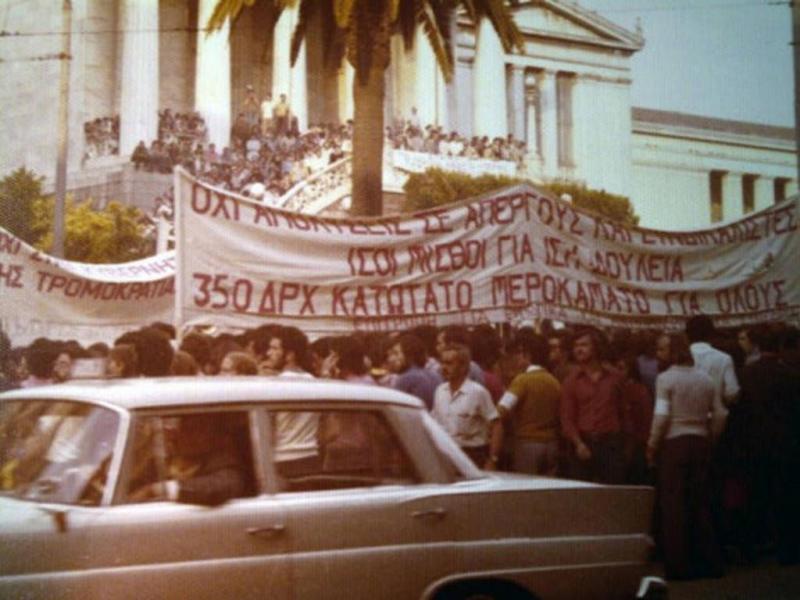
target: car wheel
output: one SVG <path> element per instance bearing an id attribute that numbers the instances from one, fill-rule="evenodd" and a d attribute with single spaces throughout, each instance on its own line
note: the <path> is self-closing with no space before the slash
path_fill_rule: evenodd
<path id="1" fill-rule="evenodd" d="M 463 581 L 451 585 L 444 588 L 435 596 L 436 600 L 535 600 L 532 595 L 520 587 L 513 583 L 497 581 Z"/>

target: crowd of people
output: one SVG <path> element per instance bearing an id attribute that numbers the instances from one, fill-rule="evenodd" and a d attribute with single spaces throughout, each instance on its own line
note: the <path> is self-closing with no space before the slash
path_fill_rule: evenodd
<path id="1" fill-rule="evenodd" d="M 119 152 L 119 131 L 120 123 L 119 114 L 112 117 L 100 117 L 84 123 L 84 133 L 85 143 L 84 160 L 92 159 L 105 156 L 117 155 Z"/>
<path id="2" fill-rule="evenodd" d="M 515 139 L 511 133 L 504 137 L 473 136 L 469 139 L 455 131 L 447 132 L 441 127 L 432 125 L 421 126 L 415 109 L 412 109 L 411 119 L 397 119 L 391 125 L 386 127 L 386 143 L 390 148 L 454 157 L 462 157 L 475 159 L 501 160 L 514 162 L 519 169 L 523 169 L 527 148 L 524 141 Z"/>
<path id="3" fill-rule="evenodd" d="M 142 139 L 132 153 L 131 160 L 137 169 L 166 174 L 179 164 L 199 178 L 221 188 L 273 203 L 297 184 L 347 155 L 352 149 L 353 124 L 351 120 L 343 124 L 324 124 L 313 126 L 303 133 L 299 131 L 297 118 L 292 114 L 284 94 L 276 103 L 269 96 L 259 103 L 252 88 L 248 86 L 247 95 L 231 127 L 231 145 L 221 148 L 207 141 L 207 128 L 199 113 L 174 113 L 168 109 L 159 112 L 158 138 L 148 144 Z M 421 126 L 414 108 L 409 119 L 398 119 L 386 128 L 385 147 L 446 156 L 511 161 L 522 166 L 526 152 L 525 143 L 510 136 L 490 139 L 486 136 L 467 138 L 455 132 L 446 133 L 440 126 Z M 335 178 L 321 178 L 315 185 L 322 193 L 341 183 Z M 115 137 L 118 141 L 118 117 Z"/>
<path id="4" fill-rule="evenodd" d="M 110 347 L 101 343 L 85 347 L 74 341 L 61 342 L 40 338 L 24 348 L 12 348 L 7 338 L 2 339 L 2 382 L 4 388 L 29 387 L 66 381 L 83 359 L 103 365 L 105 377 L 167 376 L 274 375 L 287 371 L 397 389 L 417 397 L 478 467 L 615 484 L 650 484 L 658 490 L 656 529 L 667 576 L 676 579 L 723 575 L 726 558 L 747 561 L 772 548 L 782 564 L 797 564 L 800 535 L 800 365 L 800 330 L 778 322 L 734 331 L 717 331 L 708 316 L 691 317 L 682 333 L 598 329 L 584 326 L 556 328 L 546 321 L 536 328 L 446 327 L 421 326 L 392 334 L 374 333 L 319 338 L 312 343 L 298 328 L 268 324 L 237 335 L 193 330 L 176 343 L 173 327 L 158 323 L 123 335 Z"/>

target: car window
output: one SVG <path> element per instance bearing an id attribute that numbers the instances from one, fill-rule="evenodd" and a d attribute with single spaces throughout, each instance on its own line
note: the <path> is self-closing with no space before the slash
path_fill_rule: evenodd
<path id="1" fill-rule="evenodd" d="M 219 504 L 231 499 L 252 496 L 257 492 L 255 482 L 247 411 L 227 411 L 183 414 L 179 413 L 139 416 L 135 420 L 131 460 L 129 461 L 125 501 L 129 503 L 169 500 L 206 505 Z"/>
<path id="2" fill-rule="evenodd" d="M 4 494 L 35 501 L 90 505 L 98 505 L 102 497 L 119 427 L 119 416 L 109 409 L 87 403 L 47 400 L 9 401 L 0 405 L 0 488 Z"/>
<path id="3" fill-rule="evenodd" d="M 293 411 L 271 411 L 269 415 L 272 432 L 272 455 L 281 491 L 308 491 L 418 482 L 417 474 L 395 434 L 378 411 L 349 410 Z"/>

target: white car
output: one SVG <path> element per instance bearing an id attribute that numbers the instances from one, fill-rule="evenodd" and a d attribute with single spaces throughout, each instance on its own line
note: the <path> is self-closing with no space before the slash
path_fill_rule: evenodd
<path id="1" fill-rule="evenodd" d="M 148 599 L 415 598 L 634 598 L 649 570 L 652 488 L 603 486 L 558 479 L 491 474 L 478 470 L 427 413 L 416 398 L 380 387 L 296 378 L 233 377 L 78 382 L 0 394 L 0 598 Z"/>

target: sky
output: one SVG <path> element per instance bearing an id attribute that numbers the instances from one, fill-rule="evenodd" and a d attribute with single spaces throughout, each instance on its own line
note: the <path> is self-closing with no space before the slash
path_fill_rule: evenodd
<path id="1" fill-rule="evenodd" d="M 578 0 L 579 4 L 630 30 L 635 30 L 639 18 L 645 39 L 645 48 L 633 56 L 632 102 L 634 106 L 791 127 L 794 126 L 794 94 L 791 9 L 788 1 L 774 0 Z"/>

